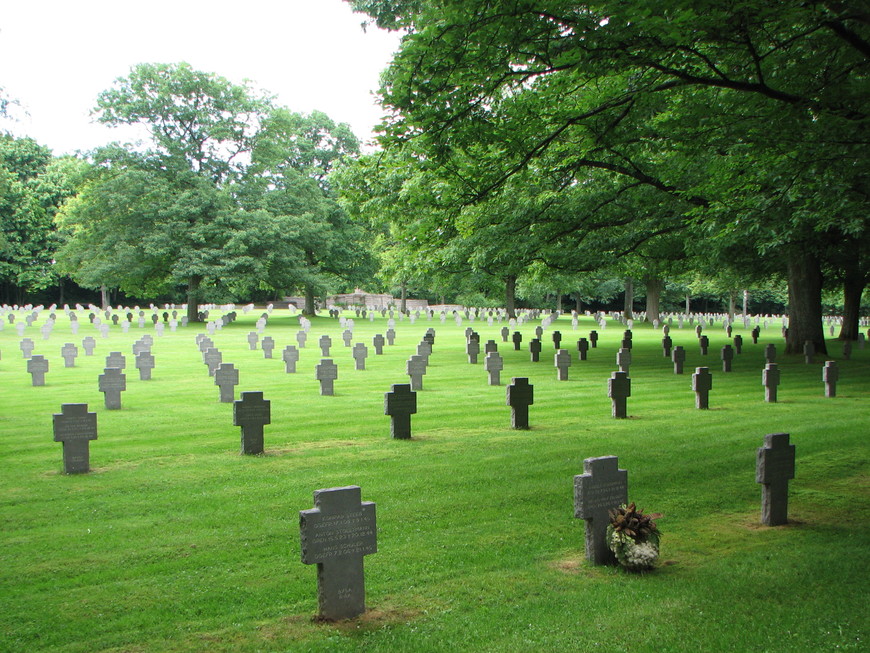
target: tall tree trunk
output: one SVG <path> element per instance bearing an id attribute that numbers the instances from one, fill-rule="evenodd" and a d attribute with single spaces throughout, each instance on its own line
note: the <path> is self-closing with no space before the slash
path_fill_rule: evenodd
<path id="1" fill-rule="evenodd" d="M 509 319 L 516 319 L 516 300 L 515 296 L 517 279 L 515 275 L 507 275 L 505 279 L 505 297 L 507 314 Z"/>
<path id="2" fill-rule="evenodd" d="M 728 316 L 729 322 L 733 323 L 736 310 L 736 299 L 737 291 L 733 290 L 729 290 Z"/>
<path id="3" fill-rule="evenodd" d="M 104 311 L 109 307 L 109 294 L 106 285 L 101 285 L 100 289 L 101 301 L 101 307 Z"/>
<path id="4" fill-rule="evenodd" d="M 843 320 L 839 336 L 839 340 L 857 340 L 860 329 L 859 325 L 861 298 L 866 285 L 867 277 L 861 270 L 856 259 L 848 263 L 843 283 L 844 307 Z"/>
<path id="5" fill-rule="evenodd" d="M 315 290 L 313 286 L 309 284 L 306 284 L 304 290 L 305 300 L 303 314 L 309 316 L 313 316 L 316 314 L 315 301 Z"/>
<path id="6" fill-rule="evenodd" d="M 744 318 L 748 318 L 748 305 L 749 293 L 747 289 L 742 290 L 743 297 L 742 312 Z"/>
<path id="7" fill-rule="evenodd" d="M 625 288 L 624 307 L 623 314 L 625 319 L 633 319 L 633 301 L 634 297 L 633 286 L 633 279 L 629 277 L 625 282 Z"/>
<path id="8" fill-rule="evenodd" d="M 685 314 L 688 315 L 691 311 L 691 304 L 690 295 L 687 293 L 685 296 Z"/>
<path id="9" fill-rule="evenodd" d="M 573 294 L 575 301 L 575 310 L 579 316 L 582 312 L 582 295 L 578 292 Z"/>
<path id="10" fill-rule="evenodd" d="M 187 297 L 187 313 L 188 323 L 199 322 L 199 290 L 202 278 L 193 274 L 188 280 Z"/>
<path id="11" fill-rule="evenodd" d="M 819 262 L 815 255 L 796 246 L 787 251 L 787 265 L 789 308 L 789 325 L 785 352 L 789 354 L 803 353 L 805 341 L 813 341 L 817 354 L 827 354 L 822 321 L 821 296 L 823 278 Z"/>
<path id="12" fill-rule="evenodd" d="M 555 309 L 558 313 L 562 313 L 562 293 L 558 289 L 555 293 Z"/>
<path id="13" fill-rule="evenodd" d="M 61 308 L 64 304 L 65 296 L 65 288 L 64 277 L 60 276 L 58 280 L 59 295 L 58 304 Z"/>
<path id="14" fill-rule="evenodd" d="M 646 320 L 651 323 L 660 318 L 660 299 L 662 290 L 664 286 L 663 280 L 657 277 L 646 277 L 644 280 L 646 292 Z"/>
<path id="15" fill-rule="evenodd" d="M 401 283 L 400 312 L 402 313 L 406 313 L 407 293 L 407 284 L 404 280 Z"/>

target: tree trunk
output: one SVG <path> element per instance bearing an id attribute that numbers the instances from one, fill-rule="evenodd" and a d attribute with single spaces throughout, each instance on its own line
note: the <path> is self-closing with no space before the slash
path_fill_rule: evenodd
<path id="1" fill-rule="evenodd" d="M 805 341 L 813 341 L 817 355 L 827 353 L 822 320 L 821 297 L 823 277 L 818 259 L 810 252 L 794 247 L 787 253 L 787 265 L 789 308 L 789 325 L 785 353 L 790 354 L 803 354 Z"/>
<path id="2" fill-rule="evenodd" d="M 685 313 L 687 316 L 690 312 L 691 306 L 690 295 L 687 293 L 685 296 Z"/>
<path id="3" fill-rule="evenodd" d="M 313 286 L 309 284 L 306 284 L 304 290 L 305 300 L 303 314 L 307 316 L 313 316 L 316 314 L 315 301 L 315 290 Z"/>
<path id="4" fill-rule="evenodd" d="M 65 288 L 64 277 L 60 276 L 58 279 L 59 296 L 58 305 L 62 307 L 64 306 L 65 294 Z"/>
<path id="5" fill-rule="evenodd" d="M 634 297 L 633 290 L 633 281 L 630 277 L 625 280 L 625 286 L 624 309 L 623 313 L 625 320 L 633 319 L 633 301 Z"/>
<path id="6" fill-rule="evenodd" d="M 664 286 L 663 280 L 657 277 L 648 277 L 644 279 L 646 291 L 646 321 L 651 323 L 655 320 L 660 320 L 660 299 L 662 290 Z"/>
<path id="7" fill-rule="evenodd" d="M 729 322 L 732 323 L 734 322 L 734 318 L 736 311 L 736 294 L 737 294 L 735 290 L 730 290 L 729 293 L 728 316 Z"/>
<path id="8" fill-rule="evenodd" d="M 582 298 L 580 292 L 573 294 L 575 301 L 575 310 L 579 316 L 582 312 Z"/>
<path id="9" fill-rule="evenodd" d="M 743 295 L 743 301 L 742 312 L 744 319 L 748 317 L 748 307 L 749 293 L 747 289 L 744 289 L 742 293 Z"/>
<path id="10" fill-rule="evenodd" d="M 106 285 L 101 285 L 100 289 L 101 301 L 101 307 L 104 311 L 109 307 L 109 294 Z"/>
<path id="11" fill-rule="evenodd" d="M 505 295 L 507 315 L 509 319 L 516 319 L 516 299 L 515 295 L 517 279 L 515 275 L 508 275 L 505 279 Z"/>
<path id="12" fill-rule="evenodd" d="M 859 324 L 861 299 L 866 283 L 866 275 L 862 273 L 856 261 L 853 261 L 845 271 L 845 277 L 843 283 L 844 305 L 843 321 L 839 336 L 839 340 L 857 340 L 860 329 Z"/>
<path id="13" fill-rule="evenodd" d="M 558 313 L 562 313 L 562 296 L 561 291 L 555 291 L 555 309 Z"/>
<path id="14" fill-rule="evenodd" d="M 199 322 L 199 306 L 198 301 L 200 284 L 202 280 L 200 276 L 193 275 L 188 279 L 187 298 L 187 313 L 188 323 Z"/>
<path id="15" fill-rule="evenodd" d="M 407 288 L 407 284 L 404 280 L 401 284 L 400 310 L 401 314 L 406 312 Z"/>

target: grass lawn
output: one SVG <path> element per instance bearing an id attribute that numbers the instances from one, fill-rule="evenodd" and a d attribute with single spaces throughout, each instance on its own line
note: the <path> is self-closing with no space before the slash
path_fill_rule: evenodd
<path id="1" fill-rule="evenodd" d="M 635 325 L 628 420 L 613 420 L 607 386 L 624 328 L 611 320 L 586 362 L 577 360 L 576 341 L 596 325 L 583 317 L 576 332 L 564 316 L 545 332 L 540 363 L 531 362 L 527 346 L 538 320 L 522 324 L 522 352 L 501 341 L 500 324 L 473 323 L 482 340 L 495 339 L 504 360 L 501 387 L 488 386 L 483 364 L 468 365 L 464 352 L 466 323 L 397 320 L 396 344 L 375 357 L 372 336 L 386 331 L 386 319 L 356 319 L 355 338 L 370 347 L 366 371 L 357 371 L 336 319 L 316 317 L 294 374 L 285 374 L 280 351 L 295 340 L 299 319 L 276 309 L 264 333 L 277 341 L 273 360 L 249 349 L 247 336 L 262 311 L 253 311 L 212 336 L 224 359 L 241 370 L 238 391 L 261 391 L 272 403 L 263 456 L 240 456 L 240 434 L 193 341 L 203 324 L 155 338 L 153 380 L 139 381 L 131 343 L 154 328 L 113 329 L 103 340 L 83 315 L 77 337 L 62 312 L 48 341 L 37 331 L 49 311 L 26 333 L 51 363 L 44 387 L 32 387 L 13 324 L 0 331 L 0 651 L 762 651 L 868 650 L 870 589 L 870 494 L 868 490 L 870 415 L 870 347 L 843 361 L 841 343 L 829 341 L 830 356 L 841 366 L 836 398 L 825 398 L 821 377 L 824 355 L 808 366 L 801 357 L 778 357 L 782 378 L 778 404 L 765 403 L 761 377 L 766 343 L 784 349 L 779 323 L 771 322 L 756 346 L 743 328 L 744 350 L 724 374 L 718 352 L 728 340 L 720 324 L 708 328 L 710 355 L 701 356 L 693 328 L 672 328 L 671 338 L 688 351 L 684 375 L 675 375 L 652 327 Z M 377 503 L 378 553 L 365 558 L 368 613 L 356 620 L 335 624 L 317 623 L 316 568 L 301 563 L 297 511 L 311 508 L 314 489 L 359 484 L 363 500 Z M 583 521 L 573 518 L 573 476 L 583 472 L 583 458 L 615 454 L 628 474 L 629 498 L 648 511 L 664 513 L 661 565 L 644 575 L 586 564 Z M 755 481 L 755 451 L 772 432 L 789 432 L 797 453 L 796 477 L 790 484 L 789 525 L 770 528 L 759 525 L 761 488 Z M 391 383 L 408 383 L 404 364 L 430 326 L 437 334 L 409 440 L 392 440 L 383 405 Z M 63 475 L 61 444 L 53 441 L 51 416 L 65 403 L 86 403 L 98 416 L 99 438 L 90 445 L 91 474 Z M 106 411 L 96 383 L 111 350 L 127 355 L 127 386 L 120 411 Z M 514 377 L 528 376 L 535 389 L 529 431 L 512 431 L 504 384 Z M 330 334 L 339 371 L 334 396 L 322 397 L 314 373 L 322 334 Z M 695 410 L 690 373 L 703 364 L 714 374 L 709 410 Z M 574 357 L 568 381 L 557 381 L 550 332 L 557 328 Z M 59 350 L 68 341 L 80 346 L 75 368 L 65 368 Z M 80 341 L 88 334 L 98 339 L 94 356 L 85 357 Z"/>

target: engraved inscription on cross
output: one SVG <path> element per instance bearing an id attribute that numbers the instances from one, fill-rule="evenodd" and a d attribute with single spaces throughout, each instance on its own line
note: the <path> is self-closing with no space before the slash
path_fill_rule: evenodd
<path id="1" fill-rule="evenodd" d="M 240 400 L 235 401 L 233 407 L 233 425 L 241 427 L 241 454 L 262 454 L 264 449 L 264 426 L 271 423 L 270 400 L 263 400 L 263 392 L 242 392 Z"/>
<path id="2" fill-rule="evenodd" d="M 507 405 L 511 406 L 511 426 L 515 429 L 529 429 L 529 406 L 533 404 L 534 386 L 529 383 L 529 379 L 525 377 L 514 377 L 506 389 L 506 401 Z"/>
<path id="3" fill-rule="evenodd" d="M 417 406 L 416 393 L 412 391 L 410 384 L 393 384 L 390 392 L 385 393 L 384 413 L 391 417 L 391 436 L 395 439 L 411 439 L 411 415 L 417 413 Z"/>
<path id="4" fill-rule="evenodd" d="M 756 482 L 763 485 L 761 522 L 766 525 L 773 526 L 787 523 L 788 488 L 788 481 L 795 477 L 795 446 L 789 443 L 789 434 L 785 433 L 765 434 L 764 446 L 757 449 Z"/>
<path id="5" fill-rule="evenodd" d="M 330 620 L 351 619 L 365 612 L 364 556 L 377 552 L 375 503 L 361 501 L 361 489 L 357 485 L 316 490 L 314 494 L 314 509 L 299 511 L 300 527 L 301 559 L 304 564 L 317 564 L 317 578 L 319 615 L 321 619 Z"/>
<path id="6" fill-rule="evenodd" d="M 97 414 L 87 412 L 87 404 L 62 404 L 62 413 L 53 415 L 53 421 L 54 441 L 63 443 L 63 451 L 64 473 L 71 474 L 89 472 L 89 441 L 97 439 Z"/>
<path id="7" fill-rule="evenodd" d="M 574 476 L 574 499 L 575 517 L 586 520 L 585 539 L 586 558 L 596 565 L 611 563 L 615 559 L 606 542 L 606 530 L 609 523 L 609 511 L 627 502 L 627 471 L 618 468 L 618 459 L 615 455 L 584 459 L 584 474 Z"/>

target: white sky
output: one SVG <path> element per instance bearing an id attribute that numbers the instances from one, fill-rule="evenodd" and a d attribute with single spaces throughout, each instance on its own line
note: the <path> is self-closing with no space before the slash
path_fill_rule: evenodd
<path id="1" fill-rule="evenodd" d="M 30 115 L 15 111 L 20 122 L 0 125 L 19 136 L 26 135 L 51 148 L 56 155 L 85 150 L 113 141 L 135 138 L 132 134 L 92 123 L 89 114 L 99 94 L 138 63 L 171 63 L 186 61 L 195 69 L 216 73 L 238 84 L 247 77 L 255 86 L 277 96 L 277 102 L 299 113 L 321 110 L 337 122 L 348 122 L 358 137 L 367 142 L 382 114 L 373 97 L 380 75 L 398 46 L 399 36 L 369 27 L 365 33 L 360 26 L 364 18 L 341 0 L 246 0 L 240 3 L 215 0 L 0 0 L 0 84 L 8 96 L 19 101 Z"/>

